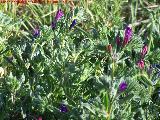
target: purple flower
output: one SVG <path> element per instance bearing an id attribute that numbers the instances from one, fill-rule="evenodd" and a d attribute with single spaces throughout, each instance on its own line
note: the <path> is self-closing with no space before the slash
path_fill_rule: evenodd
<path id="1" fill-rule="evenodd" d="M 55 19 L 56 20 L 52 21 L 51 26 L 52 29 L 55 29 L 56 28 L 56 24 L 58 20 L 60 20 L 63 15 L 64 17 L 64 14 L 62 10 L 60 9 L 59 9 L 56 14 Z"/>
<path id="2" fill-rule="evenodd" d="M 119 90 L 122 92 L 127 89 L 127 84 L 124 80 L 123 82 L 121 82 L 119 86 Z"/>
<path id="3" fill-rule="evenodd" d="M 60 109 L 59 107 L 60 111 L 61 112 L 65 113 L 68 112 L 68 110 L 66 106 L 67 105 L 61 104 Z"/>
<path id="4" fill-rule="evenodd" d="M 56 14 L 55 19 L 57 21 L 61 19 L 61 18 L 64 14 L 62 10 L 60 9 L 59 9 Z"/>
<path id="5" fill-rule="evenodd" d="M 40 34 L 40 29 L 36 28 L 35 28 L 33 32 L 33 35 L 35 38 L 39 36 Z"/>
<path id="6" fill-rule="evenodd" d="M 127 26 L 125 30 L 124 41 L 123 42 L 123 46 L 127 45 L 130 40 L 132 36 L 132 31 L 131 27 Z"/>
<path id="7" fill-rule="evenodd" d="M 71 29 L 76 25 L 77 21 L 75 18 L 72 22 L 72 24 L 71 24 L 69 29 Z"/>

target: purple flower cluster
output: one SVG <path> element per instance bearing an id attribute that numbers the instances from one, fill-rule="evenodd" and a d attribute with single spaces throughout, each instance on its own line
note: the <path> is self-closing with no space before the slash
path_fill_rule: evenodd
<path id="1" fill-rule="evenodd" d="M 119 87 L 119 91 L 123 92 L 124 91 L 126 90 L 128 85 L 126 85 L 128 84 L 124 81 L 120 83 Z"/>
<path id="2" fill-rule="evenodd" d="M 144 45 L 140 53 L 140 55 L 141 59 L 139 60 L 138 60 L 137 64 L 140 69 L 144 69 L 144 62 L 143 58 L 144 58 L 148 51 L 148 46 L 146 45 Z"/>
<path id="3" fill-rule="evenodd" d="M 64 15 L 63 11 L 60 9 L 59 9 L 56 14 L 55 19 L 57 21 L 61 19 Z"/>
<path id="4" fill-rule="evenodd" d="M 59 9 L 56 14 L 55 19 L 56 20 L 52 21 L 51 26 L 52 29 L 55 29 L 57 21 L 59 21 L 64 15 L 63 11 L 60 9 Z"/>
<path id="5" fill-rule="evenodd" d="M 60 9 L 59 9 L 56 14 L 54 21 L 52 21 L 51 26 L 52 29 L 55 29 L 56 27 L 57 22 L 61 19 L 64 15 L 63 11 Z M 74 19 L 71 24 L 69 28 L 70 30 L 77 24 L 77 20 L 75 19 Z"/>
<path id="6" fill-rule="evenodd" d="M 123 42 L 123 46 L 127 45 L 129 42 L 132 36 L 132 31 L 131 27 L 127 26 L 125 30 L 124 41 Z"/>
<path id="7" fill-rule="evenodd" d="M 61 104 L 60 109 L 59 107 L 60 111 L 60 112 L 64 113 L 68 112 L 68 110 L 66 106 L 67 105 Z"/>
<path id="8" fill-rule="evenodd" d="M 124 37 L 123 44 L 122 44 L 120 39 L 119 32 L 117 35 L 115 41 L 116 39 L 116 43 L 118 47 L 122 45 L 124 47 L 128 44 L 131 39 L 132 35 L 132 28 L 129 26 L 128 25 L 125 29 Z"/>

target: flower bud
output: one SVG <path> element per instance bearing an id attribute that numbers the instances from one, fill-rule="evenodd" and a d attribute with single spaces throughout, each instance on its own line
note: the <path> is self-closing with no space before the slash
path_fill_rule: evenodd
<path id="1" fill-rule="evenodd" d="M 77 21 L 75 18 L 72 22 L 72 23 L 69 28 L 70 30 L 76 25 Z"/>
<path id="2" fill-rule="evenodd" d="M 148 50 L 148 46 L 146 45 L 144 45 L 141 51 L 141 56 L 143 57 L 147 54 Z"/>
<path id="3" fill-rule="evenodd" d="M 112 52 L 112 45 L 110 44 L 106 46 L 107 51 L 110 53 Z"/>
<path id="4" fill-rule="evenodd" d="M 142 59 L 138 61 L 137 64 L 140 69 L 143 69 L 144 67 L 144 59 L 143 61 Z"/>

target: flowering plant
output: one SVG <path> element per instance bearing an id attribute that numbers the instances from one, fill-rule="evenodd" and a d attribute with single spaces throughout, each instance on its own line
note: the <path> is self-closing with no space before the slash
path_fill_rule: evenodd
<path id="1" fill-rule="evenodd" d="M 158 62 L 160 59 L 160 51 L 157 42 L 158 36 L 157 32 L 153 32 L 154 36 L 146 40 L 144 35 L 138 31 L 143 31 L 128 20 L 129 25 L 123 25 L 124 22 L 116 11 L 112 11 L 113 8 L 107 8 L 113 16 L 106 21 L 104 10 L 100 5 L 107 5 L 106 0 L 100 3 L 92 4 L 82 4 L 83 8 L 78 6 L 71 10 L 66 6 L 60 4 L 57 8 L 47 7 L 28 5 L 24 12 L 27 16 L 24 20 L 23 16 L 16 19 L 12 19 L 13 16 L 7 15 L 4 13 L 0 13 L 0 20 L 2 20 L 0 27 L 1 40 L 0 49 L 0 74 L 0 118 L 5 120 L 12 119 L 17 119 L 57 120 L 84 120 L 88 119 L 93 120 L 100 120 L 151 119 L 159 119 L 160 110 L 159 106 L 160 96 L 160 84 L 159 80 L 160 74 L 160 66 Z M 99 8 L 100 12 L 95 9 L 96 5 Z M 44 12 L 51 10 L 48 14 Z M 29 10 L 31 15 L 27 15 Z M 113 24 L 107 21 L 113 21 Z M 3 31 L 1 30 L 2 25 Z M 111 3 L 114 5 L 119 5 Z"/>

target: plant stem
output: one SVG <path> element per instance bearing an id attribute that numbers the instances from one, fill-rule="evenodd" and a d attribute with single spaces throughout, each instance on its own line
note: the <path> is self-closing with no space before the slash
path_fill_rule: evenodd
<path id="1" fill-rule="evenodd" d="M 110 120 L 112 110 L 113 104 L 116 99 L 117 95 L 117 91 L 115 95 L 115 97 L 114 95 L 112 102 L 111 100 L 111 104 L 109 108 L 109 112 L 107 112 L 107 116 L 108 114 L 107 119 L 108 120 Z"/>
<path id="2" fill-rule="evenodd" d="M 114 95 L 112 102 L 111 100 L 111 104 L 108 111 L 107 112 L 107 120 L 110 120 L 110 118 L 112 110 L 112 106 L 114 102 L 115 98 L 117 94 L 117 92 L 115 96 Z M 111 83 L 111 87 L 113 84 L 112 85 L 114 78 L 115 67 L 115 63 L 113 59 L 112 60 L 112 69 L 111 80 L 112 78 Z"/>
<path id="3" fill-rule="evenodd" d="M 112 110 L 112 104 L 111 102 L 111 106 L 109 111 L 110 112 L 106 114 L 108 114 L 107 120 L 110 120 L 110 118 Z"/>

